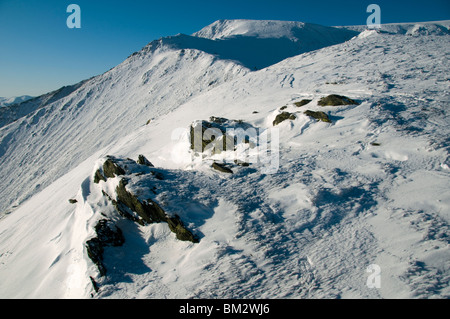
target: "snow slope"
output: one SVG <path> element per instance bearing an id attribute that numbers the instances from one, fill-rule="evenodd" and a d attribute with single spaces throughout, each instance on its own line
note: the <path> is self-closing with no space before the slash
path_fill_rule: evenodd
<path id="1" fill-rule="evenodd" d="M 12 123 L 1 128 L 0 153 L 2 160 L 0 175 L 6 184 L 0 191 L 1 196 L 5 199 L 0 205 L 2 211 L 13 205 L 17 205 L 66 172 L 80 163 L 97 150 L 113 142 L 118 138 L 144 125 L 154 117 L 168 112 L 198 93 L 208 90 L 225 81 L 246 73 L 247 69 L 234 63 L 217 59 L 213 56 L 197 50 L 171 50 L 161 47 L 148 56 L 145 50 L 132 56 L 117 67 L 101 75 L 81 83 L 77 89 L 49 104 L 45 104 Z"/>
<path id="2" fill-rule="evenodd" d="M 0 176 L 5 182 L 5 187 L 0 190 L 0 196 L 4 199 L 0 204 L 0 214 L 8 212 L 67 171 L 79 164 L 95 151 L 143 125 L 153 118 L 171 111 L 194 96 L 249 72 L 249 68 L 258 68 L 278 62 L 288 57 L 350 39 L 356 32 L 308 25 L 308 29 L 328 30 L 330 35 L 321 36 L 315 40 L 310 36 L 305 38 L 305 43 L 291 39 L 242 37 L 213 40 L 182 34 L 153 41 L 138 52 L 134 53 L 121 64 L 105 73 L 74 85 L 68 86 L 18 105 L 0 109 L 0 157 L 2 161 Z"/>
<path id="3" fill-rule="evenodd" d="M 412 38 L 404 34 L 366 31 L 348 41 L 292 57 L 253 73 L 243 65 L 197 50 L 175 50 L 153 43 L 111 71 L 88 81 L 78 91 L 2 128 L 1 150 L 16 147 L 17 154 L 2 152 L 2 176 L 8 186 L 2 194 L 7 200 L 29 183 L 44 181 L 41 189 L 0 222 L 0 297 L 153 298 L 449 298 L 449 194 L 450 178 L 448 154 L 449 52 L 448 35 L 423 32 Z M 155 184 L 155 198 L 166 211 L 178 213 L 200 240 L 197 244 L 177 240 L 165 222 L 142 226 L 119 218 L 101 190 L 113 190 L 120 177 L 97 184 L 93 182 L 94 173 L 108 154 L 124 158 L 134 158 L 143 153 L 166 178 Z M 279 133 L 278 168 L 274 174 L 264 173 L 259 162 L 246 167 L 232 165 L 233 175 L 219 173 L 211 168 L 212 157 L 197 157 L 189 149 L 188 127 L 196 120 L 207 120 L 212 116 L 240 120 L 263 132 L 269 132 L 273 143 Z M 125 237 L 124 246 L 105 248 L 106 277 L 101 277 L 86 252 L 84 244 L 94 235 L 94 226 L 101 216 L 115 218 Z M 258 37 L 258 30 L 239 20 L 235 23 L 218 21 L 217 39 L 246 34 Z M 359 105 L 319 107 L 319 98 L 330 94 L 341 94 L 358 101 Z M 369 288 L 367 266 L 377 264 L 381 270 L 381 287 Z M 318 122 L 304 114 L 304 110 L 325 111 L 333 123 Z M 293 113 L 297 117 L 273 127 L 272 122 L 282 110 Z M 210 26 L 200 34 L 208 39 L 216 37 Z M 93 277 L 101 288 L 95 293 L 89 277 Z M 309 98 L 309 104 L 297 108 L 294 103 Z M 30 129 L 42 140 L 33 141 Z M 27 169 L 20 174 L 14 163 Z M 223 158 L 232 160 L 233 154 L 225 153 Z M 290 33 L 274 32 L 274 38 Z M 76 205 L 68 203 L 69 198 L 77 199 Z"/>
<path id="4" fill-rule="evenodd" d="M 63 87 L 59 89 L 37 97 L 24 100 L 23 102 L 6 105 L 6 106 L 0 109 L 0 128 L 5 126 L 19 119 L 28 115 L 45 106 L 65 97 L 77 89 L 82 85 L 84 81 L 77 84 Z"/>

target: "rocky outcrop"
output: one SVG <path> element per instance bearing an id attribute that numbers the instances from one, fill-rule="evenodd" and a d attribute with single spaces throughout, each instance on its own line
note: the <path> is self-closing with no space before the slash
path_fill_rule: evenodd
<path id="1" fill-rule="evenodd" d="M 150 199 L 145 200 L 143 201 L 139 200 L 137 196 L 126 190 L 127 183 L 126 179 L 121 179 L 118 186 L 116 187 L 117 201 L 119 204 L 123 204 L 131 210 L 139 215 L 146 224 L 154 223 L 166 221 L 167 217 L 164 211 L 157 203 Z"/>
<path id="2" fill-rule="evenodd" d="M 134 212 L 138 215 L 137 222 L 142 225 L 154 223 L 165 222 L 169 224 L 169 227 L 179 240 L 195 242 L 196 244 L 198 241 L 197 237 L 190 232 L 184 225 L 178 215 L 172 217 L 168 216 L 164 210 L 160 206 L 160 205 L 151 199 L 141 200 L 134 194 L 133 194 L 126 189 L 126 179 L 121 179 L 118 186 L 116 188 L 117 200 L 115 205 L 116 209 L 120 210 L 123 214 L 127 215 L 129 219 L 135 220 L 136 219 L 129 211 Z"/>
<path id="3" fill-rule="evenodd" d="M 225 122 L 222 122 L 223 118 L 219 118 L 211 117 L 212 121 L 203 121 L 195 123 L 190 127 L 190 139 L 191 149 L 197 152 L 204 152 L 205 150 L 214 148 L 213 152 L 218 153 L 228 150 L 234 150 L 234 138 L 226 134 L 226 129 L 222 124 Z"/>
<path id="4" fill-rule="evenodd" d="M 328 122 L 326 123 L 331 123 L 331 121 L 326 113 L 325 113 L 321 111 L 314 111 L 308 110 L 303 113 L 306 115 L 312 117 L 318 120 L 319 121 Z"/>
<path id="5" fill-rule="evenodd" d="M 273 126 L 275 126 L 286 120 L 295 120 L 296 118 L 297 117 L 293 114 L 289 112 L 283 112 L 279 114 L 278 114 L 273 122 Z"/>
<path id="6" fill-rule="evenodd" d="M 166 222 L 167 222 L 170 229 L 173 233 L 175 233 L 177 239 L 184 241 L 189 241 L 194 243 L 198 243 L 199 241 L 197 237 L 195 236 L 186 228 L 181 220 L 178 215 L 173 216 L 175 217 L 167 217 Z"/>
<path id="7" fill-rule="evenodd" d="M 113 157 L 108 156 L 108 158 L 104 163 L 102 167 L 102 169 L 97 169 L 94 175 L 94 183 L 98 183 L 97 184 L 101 181 L 105 181 L 106 183 L 107 178 L 113 178 L 116 176 L 124 175 L 125 171 L 121 167 L 116 164 Z"/>
<path id="8" fill-rule="evenodd" d="M 94 175 L 94 183 L 98 184 L 101 181 L 106 181 L 106 177 L 104 176 L 100 170 L 99 168 L 98 171 L 97 169 Z"/>
<path id="9" fill-rule="evenodd" d="M 210 116 L 209 121 L 204 120 L 194 122 L 190 127 L 190 147 L 194 152 L 201 153 L 209 150 L 214 154 L 219 154 L 223 151 L 232 151 L 236 150 L 236 145 L 240 143 L 249 143 L 251 148 L 257 144 L 251 142 L 247 135 L 256 135 L 256 129 L 251 125 L 241 120 L 231 120 L 221 117 Z"/>
<path id="10" fill-rule="evenodd" d="M 154 165 L 143 155 L 139 155 L 138 158 L 137 163 L 141 165 L 144 165 L 150 167 L 154 167 Z"/>
<path id="11" fill-rule="evenodd" d="M 298 102 L 294 102 L 294 105 L 297 107 L 301 107 L 310 103 L 313 100 L 308 99 L 304 99 Z"/>
<path id="12" fill-rule="evenodd" d="M 106 275 L 106 268 L 103 263 L 103 257 L 104 247 L 109 246 L 121 246 L 125 241 L 121 230 L 112 222 L 106 219 L 100 219 L 96 225 L 95 228 L 96 237 L 93 238 L 87 241 L 86 244 L 87 253 L 89 257 L 98 268 L 100 275 L 102 276 Z"/>
<path id="13" fill-rule="evenodd" d="M 331 106 L 350 105 L 357 105 L 359 104 L 355 101 L 345 96 L 337 95 L 333 94 L 322 98 L 318 101 L 318 105 L 321 106 Z"/>
<path id="14" fill-rule="evenodd" d="M 113 159 L 114 158 L 109 158 L 104 162 L 103 167 L 103 172 L 105 177 L 109 178 L 113 178 L 117 176 L 123 175 L 125 174 L 125 170 L 116 163 Z"/>
<path id="15" fill-rule="evenodd" d="M 177 239 L 184 241 L 199 242 L 198 237 L 188 230 L 178 215 L 169 216 L 157 202 L 150 198 L 142 198 L 126 187 L 132 183 L 132 176 L 143 176 L 148 175 L 149 181 L 157 181 L 165 179 L 163 174 L 155 169 L 153 165 L 141 154 L 136 162 L 130 159 L 124 160 L 108 156 L 102 167 L 96 171 L 94 178 L 94 182 L 99 183 L 100 179 L 106 182 L 110 178 L 120 178 L 115 190 L 114 194 L 109 194 L 102 188 L 103 195 L 110 201 L 119 215 L 142 226 L 154 223 L 166 222 L 171 230 L 176 236 Z M 92 261 L 98 268 L 101 277 L 106 274 L 106 268 L 103 262 L 103 257 L 104 247 L 109 246 L 121 246 L 125 240 L 120 229 L 115 224 L 107 218 L 104 218 L 99 221 L 95 227 L 96 237 L 89 239 L 86 243 L 87 254 Z M 151 183 L 148 183 L 149 190 L 153 190 Z"/>

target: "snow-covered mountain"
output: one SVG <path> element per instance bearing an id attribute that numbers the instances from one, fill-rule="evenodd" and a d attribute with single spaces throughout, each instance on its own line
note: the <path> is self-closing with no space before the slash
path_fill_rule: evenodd
<path id="1" fill-rule="evenodd" d="M 0 97 L 0 107 L 2 107 L 14 104 L 18 104 L 23 102 L 32 98 L 32 96 L 24 95 L 22 96 L 18 96 L 6 98 L 7 97 Z"/>
<path id="2" fill-rule="evenodd" d="M 236 20 L 220 20 L 190 36 L 182 34 L 153 41 L 109 72 L 19 105 L 20 111 L 3 113 L 0 140 L 1 210 L 7 213 L 0 221 L 0 297 L 191 298 L 344 298 L 449 297 L 449 162 L 448 157 L 449 53 L 448 22 L 386 26 L 379 32 L 356 27 L 333 28 L 295 22 Z M 206 144 L 220 146 L 221 139 L 200 140 L 201 149 L 195 148 L 192 137 L 196 127 L 217 134 L 241 128 L 249 135 L 225 150 L 208 149 Z M 369 265 L 378 266 L 382 274 L 366 272 Z M 379 288 L 371 288 L 373 276 L 381 279 Z M 267 136 L 271 153 L 266 153 L 264 140 Z"/>
<path id="3" fill-rule="evenodd" d="M 198 94 L 211 90 L 223 83 L 247 74 L 250 70 L 278 62 L 290 56 L 347 40 L 357 33 L 352 31 L 329 28 L 331 36 L 312 40 L 306 37 L 305 44 L 303 40 L 285 39 L 261 39 L 252 37 L 238 38 L 232 36 L 219 40 L 211 40 L 182 34 L 153 41 L 138 52 L 134 53 L 120 65 L 105 73 L 74 85 L 65 87 L 22 104 L 0 109 L 0 123 L 2 127 L 0 145 L 0 156 L 4 155 L 0 173 L 7 186 L 0 190 L 0 196 L 5 199 L 0 204 L 0 212 L 17 205 L 65 173 L 68 167 L 74 167 L 100 148 L 110 144 L 124 135 L 140 127 L 153 118 L 169 112 Z M 39 167 L 39 173 L 24 173 Z M 17 170 L 20 177 L 10 173 Z M 22 148 L 16 145 L 27 145 Z M 325 28 L 317 26 L 318 30 Z"/>

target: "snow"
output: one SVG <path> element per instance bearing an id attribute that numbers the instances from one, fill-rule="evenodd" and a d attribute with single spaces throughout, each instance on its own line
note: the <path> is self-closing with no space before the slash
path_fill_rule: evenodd
<path id="1" fill-rule="evenodd" d="M 448 158 L 448 34 L 436 31 L 445 23 L 425 24 L 423 30 L 413 24 L 385 27 L 393 32 L 365 31 L 342 42 L 285 58 L 257 71 L 252 71 L 238 60 L 204 51 L 211 41 L 265 37 L 269 40 L 284 38 L 291 42 L 309 24 L 271 21 L 221 20 L 191 36 L 181 35 L 153 42 L 115 68 L 83 83 L 72 92 L 21 117 L 0 129 L 1 176 L 5 186 L 0 192 L 4 200 L 0 208 L 8 213 L 0 221 L 0 296 L 6 298 L 128 298 L 449 298 L 449 227 L 450 209 Z M 170 214 L 176 213 L 201 240 L 196 244 L 178 240 L 165 223 L 142 226 L 119 217 L 101 191 L 113 194 L 119 178 L 93 184 L 93 176 L 108 154 L 127 159 L 144 154 L 167 179 L 155 183 L 156 193 L 150 196 Z M 248 167 L 232 166 L 233 175 L 211 170 L 212 156 L 195 156 L 189 149 L 189 126 L 197 120 L 207 120 L 212 116 L 244 121 L 262 133 L 270 133 L 270 141 L 279 140 L 276 172 L 267 172 L 255 161 Z M 100 278 L 84 247 L 85 241 L 94 236 L 94 225 L 103 216 L 115 221 L 125 236 L 124 246 L 105 248 L 106 278 Z M 316 102 L 328 94 L 341 94 L 358 101 L 359 105 L 321 107 Z M 381 288 L 368 288 L 366 268 L 373 263 L 381 267 Z M 130 190 L 151 193 L 142 187 L 153 182 L 144 175 L 134 174 L 131 178 Z M 297 117 L 273 127 L 272 122 L 283 106 Z M 332 123 L 318 122 L 304 114 L 305 109 L 328 113 Z M 90 275 L 101 285 L 98 294 L 93 291 Z M 298 108 L 293 104 L 302 99 L 312 99 L 309 104 Z M 235 154 L 225 153 L 218 158 L 230 161 Z M 78 200 L 76 204 L 69 204 L 70 197 Z M 415 30 L 410 37 L 405 30 Z"/>
<path id="2" fill-rule="evenodd" d="M 0 97 L 0 107 L 9 106 L 9 105 L 18 104 L 32 98 L 32 96 L 24 95 L 22 96 L 18 96 L 6 98 L 4 97 Z"/>

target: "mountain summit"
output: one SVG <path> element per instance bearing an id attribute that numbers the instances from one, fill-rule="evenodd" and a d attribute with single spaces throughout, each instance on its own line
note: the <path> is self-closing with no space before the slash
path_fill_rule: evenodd
<path id="1" fill-rule="evenodd" d="M 255 20 L 238 19 L 234 20 L 219 20 L 205 27 L 199 31 L 194 33 L 193 36 L 206 38 L 214 40 L 240 36 L 262 38 L 287 38 L 294 41 L 301 38 L 301 32 L 314 29 L 315 28 L 329 31 L 331 28 L 324 27 L 319 25 L 303 23 L 304 22 L 269 20 Z M 308 37 L 314 36 L 314 34 L 308 34 Z M 328 36 L 325 32 L 324 35 Z"/>
<path id="2" fill-rule="evenodd" d="M 235 61 L 252 70 L 264 68 L 290 57 L 347 41 L 358 34 L 357 32 L 340 28 L 328 27 L 300 22 L 255 20 L 219 20 L 190 36 L 181 34 L 171 37 L 162 38 L 154 43 L 168 46 L 174 49 L 197 49 L 217 56 L 222 59 Z"/>

